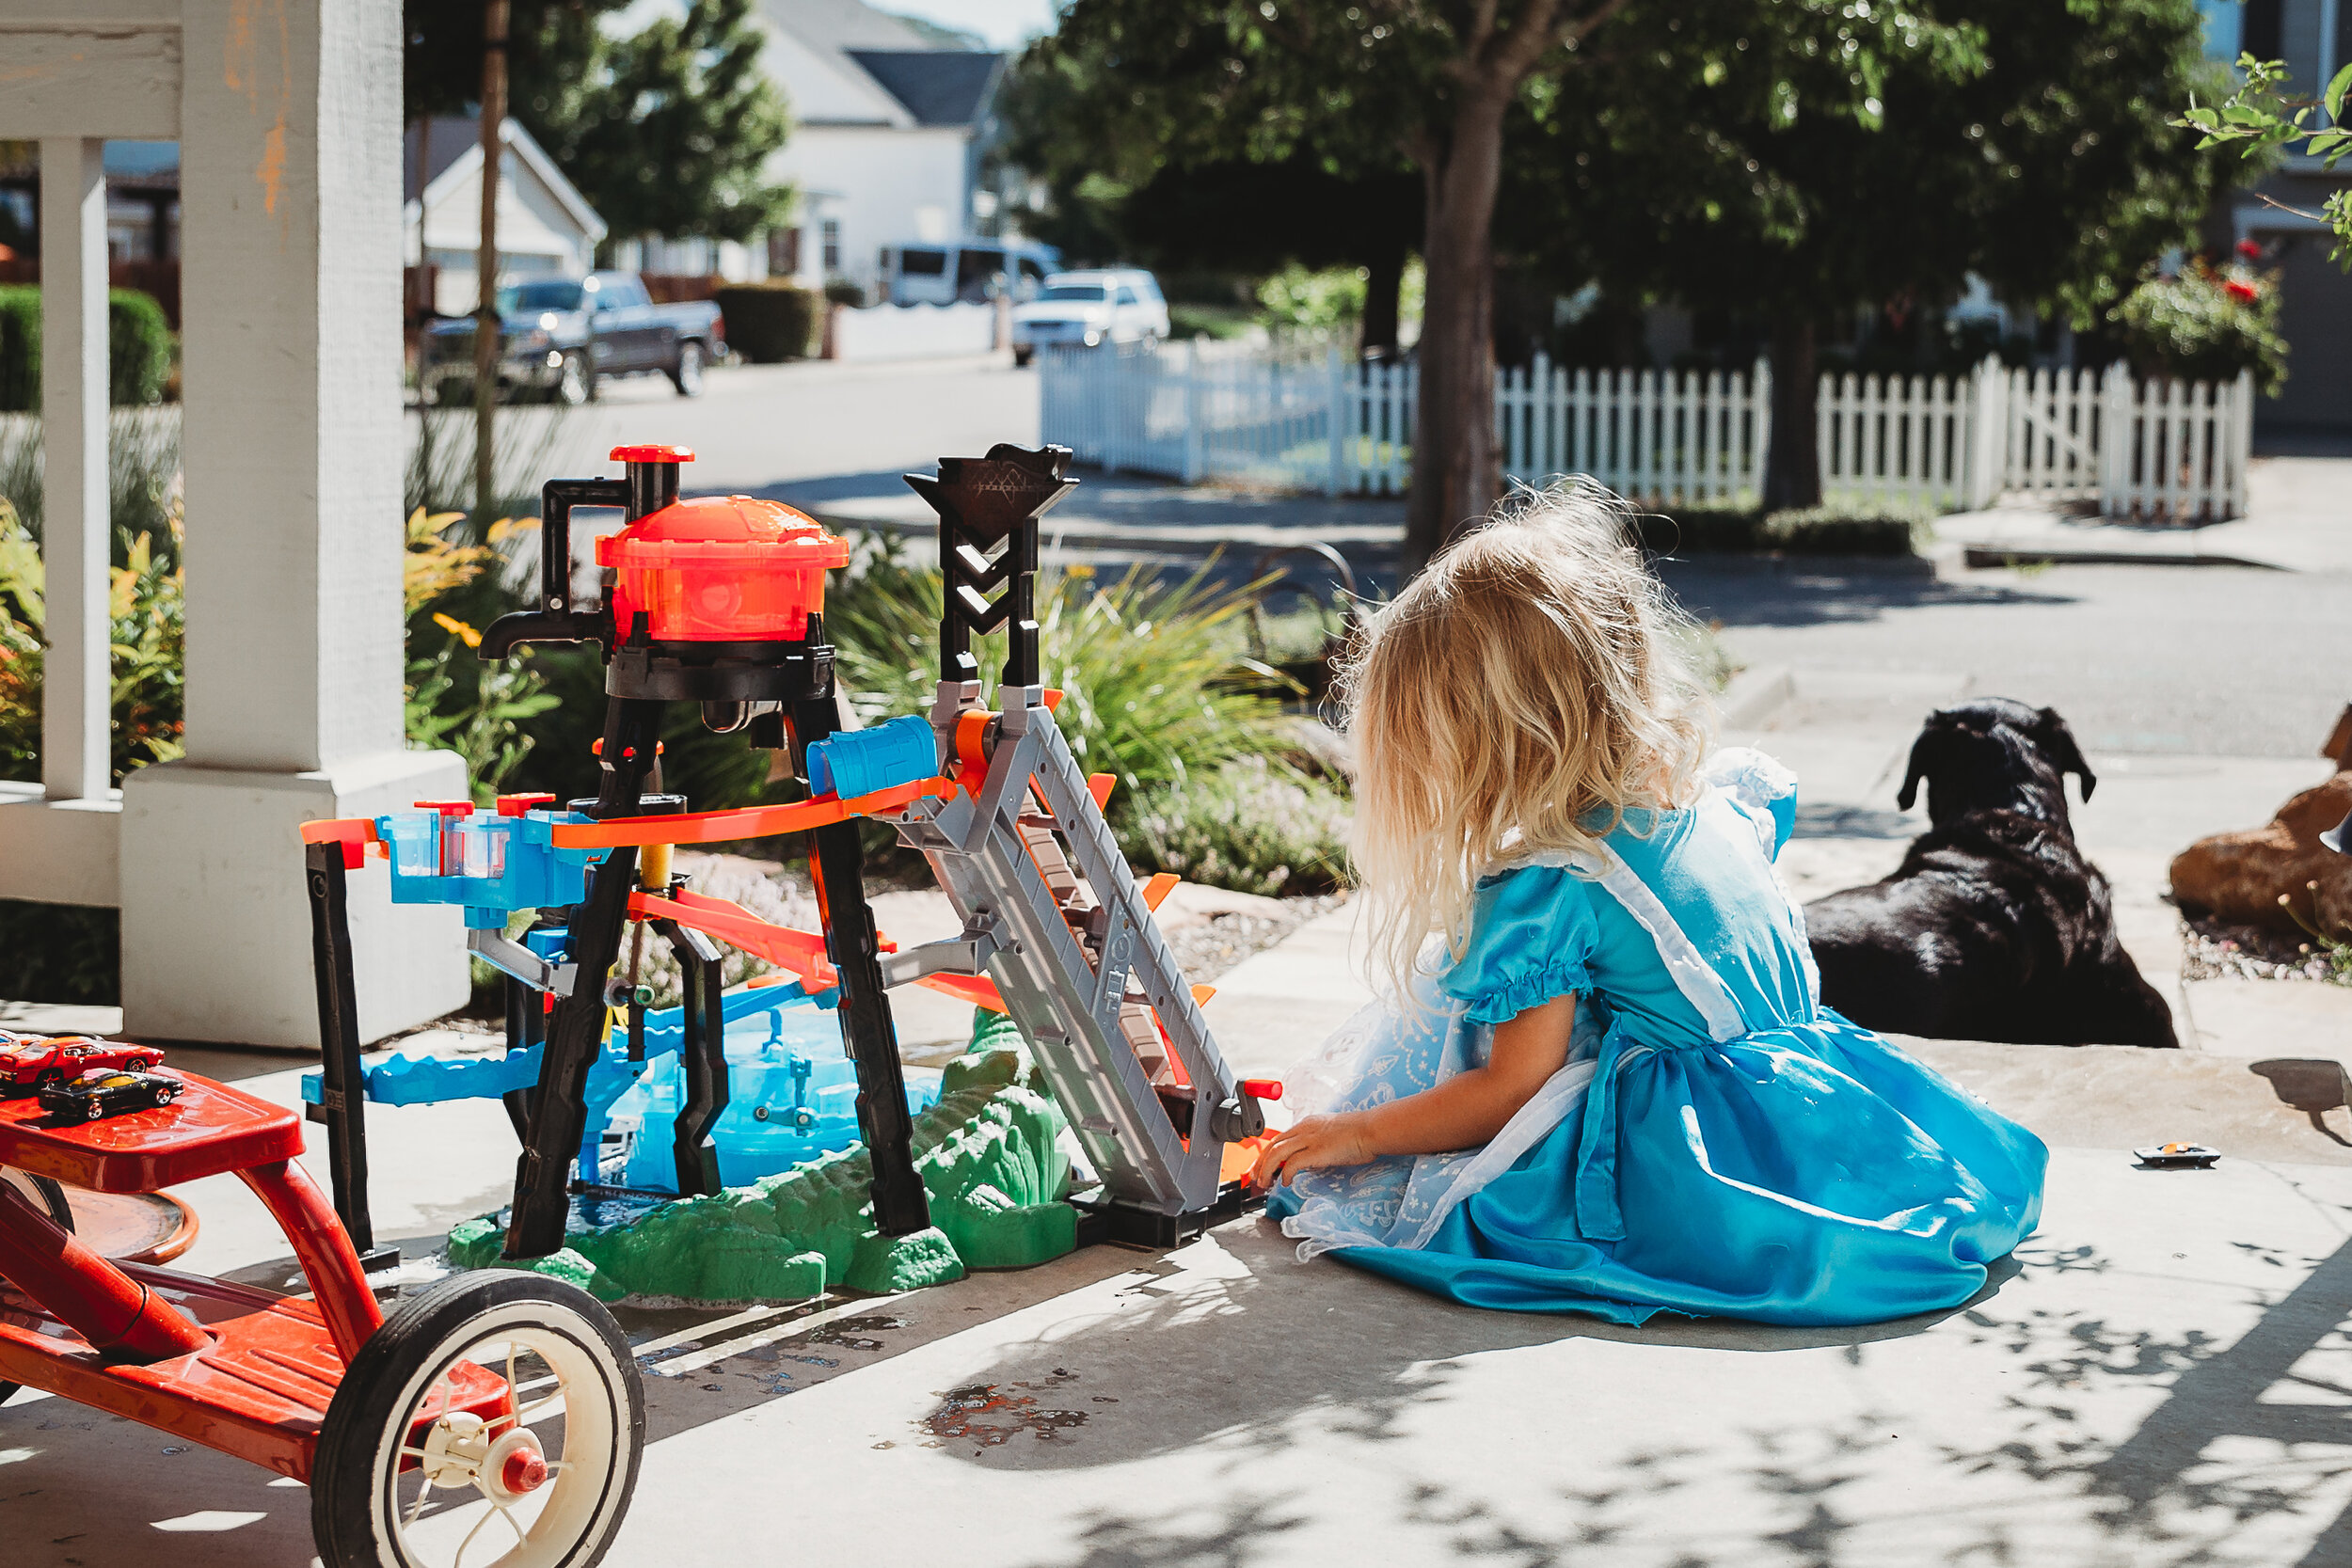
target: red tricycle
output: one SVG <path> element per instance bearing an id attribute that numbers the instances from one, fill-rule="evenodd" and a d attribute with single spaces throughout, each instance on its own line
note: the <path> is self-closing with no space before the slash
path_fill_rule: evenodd
<path id="1" fill-rule="evenodd" d="M 447 1280 L 382 1312 L 343 1225 L 300 1164 L 302 1128 L 296 1114 L 194 1074 L 173 1073 L 185 1087 L 170 1104 L 70 1125 L 29 1098 L 0 1101 L 0 1402 L 27 1385 L 244 1458 L 310 1485 L 315 1542 L 326 1568 L 496 1564 L 510 1568 L 586 1568 L 603 1555 L 628 1510 L 645 1438 L 643 1386 L 628 1345 L 608 1312 L 584 1291 L 533 1274 L 493 1270 Z M 62 1184 L 101 1193 L 147 1193 L 230 1171 L 237 1174 L 278 1221 L 312 1291 L 306 1298 L 103 1257 L 77 1238 Z"/>

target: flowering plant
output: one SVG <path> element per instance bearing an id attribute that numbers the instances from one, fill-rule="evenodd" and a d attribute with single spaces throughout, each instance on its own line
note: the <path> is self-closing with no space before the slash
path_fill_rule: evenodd
<path id="1" fill-rule="evenodd" d="M 2172 277 L 2151 276 L 2108 313 L 2120 330 L 2126 357 L 2138 376 L 2222 383 L 2249 371 L 2262 393 L 2275 395 L 2286 378 L 2286 344 L 2278 328 L 2279 298 L 2277 275 L 2255 272 L 2241 248 L 2239 260 L 2222 269 L 2196 257 Z"/>

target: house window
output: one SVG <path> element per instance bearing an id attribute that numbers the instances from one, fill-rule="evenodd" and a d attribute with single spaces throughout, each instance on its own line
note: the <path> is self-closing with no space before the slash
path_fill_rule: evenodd
<path id="1" fill-rule="evenodd" d="M 822 269 L 829 277 L 840 272 L 842 266 L 839 219 L 825 218 L 820 227 Z"/>
<path id="2" fill-rule="evenodd" d="M 767 234 L 768 268 L 771 277 L 794 277 L 800 272 L 802 230 L 797 228 L 786 230 L 772 230 Z"/>

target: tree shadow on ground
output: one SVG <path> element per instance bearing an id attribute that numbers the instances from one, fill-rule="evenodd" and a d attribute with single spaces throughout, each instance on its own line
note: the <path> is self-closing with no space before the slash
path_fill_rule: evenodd
<path id="1" fill-rule="evenodd" d="M 1644 1329 L 1460 1309 L 1352 1273 L 1270 1278 L 1289 1259 L 1279 1236 L 1222 1231 L 1230 1264 L 1211 1279 L 1173 1272 L 1124 1292 L 1123 1305 L 1002 1354 L 975 1387 L 1033 1390 L 1089 1423 L 1053 1441 L 939 1445 L 985 1470 L 1084 1469 L 1204 1448 L 1239 1486 L 1231 1496 L 1104 1507 L 1081 1517 L 1085 1547 L 1068 1568 L 1236 1568 L 1276 1558 L 1295 1561 L 1302 1511 L 1317 1532 L 1348 1522 L 1391 1534 L 1394 1561 L 1462 1557 L 1528 1568 L 1559 1568 L 1612 1550 L 1668 1568 L 1733 1568 L 1768 1560 L 1822 1568 L 1883 1561 L 1891 1541 L 1914 1539 L 1923 1561 L 2004 1563 L 2046 1560 L 2055 1536 L 2090 1549 L 2083 1563 L 2335 1567 L 2352 1560 L 2344 1450 L 2352 1445 L 2352 1346 L 2342 1337 L 2352 1294 L 2352 1243 L 2324 1258 L 2247 1244 L 2287 1277 L 2310 1270 L 2243 1332 L 2134 1327 L 2107 1303 L 2130 1302 L 2131 1271 L 2091 1246 L 2025 1248 L 2033 1277 L 2092 1275 L 2105 1282 L 2081 1308 L 2042 1307 L 2034 1291 L 2001 1293 L 2016 1264 L 1963 1308 L 1872 1328 L 1823 1331 L 1661 1318 Z M 1464 1398 L 1470 1357 L 1580 1338 L 1756 1354 L 1838 1346 L 1860 1368 L 1868 1343 L 1929 1333 L 1980 1349 L 1999 1388 L 1982 1443 L 1903 1440 L 1906 1419 L 1862 1400 L 1842 1411 L 1792 1401 L 1786 1420 L 1732 1402 L 1690 1443 L 1644 1439 L 1493 1480 L 1432 1473 L 1422 1405 Z M 1286 1457 L 1323 1476 L 1350 1440 L 1376 1447 L 1345 1456 L 1345 1466 L 1400 1478 L 1375 1523 L 1302 1493 L 1268 1495 Z M 1119 1357 L 1120 1402 L 1089 1402 L 1089 1369 Z M 1916 1499 L 1918 1461 L 1952 1477 L 1931 1503 Z"/>
<path id="2" fill-rule="evenodd" d="M 1916 1335 L 1995 1294 L 2019 1268 L 2004 1259 L 1983 1290 L 1961 1307 L 1869 1326 L 1802 1328 L 1661 1314 L 1638 1329 L 1576 1314 L 1511 1313 L 1461 1307 L 1327 1260 L 1299 1268 L 1290 1242 L 1266 1222 L 1217 1232 L 1221 1266 L 1208 1274 L 1174 1266 L 1121 1291 L 1104 1310 L 1061 1323 L 948 1391 L 929 1422 L 936 1446 L 987 1467 L 1016 1469 L 1090 1467 L 1174 1453 L 1211 1440 L 1232 1454 L 1263 1461 L 1337 1436 L 1380 1445 L 1405 1438 L 1414 1407 L 1442 1399 L 1472 1356 L 1581 1339 L 1760 1354 L 1844 1347 Z M 1007 1444 L 1011 1434 L 1084 1427 L 1084 1440 Z M 1092 1395 L 1093 1368 L 1119 1365 L 1120 1398 Z M 1126 1346 L 1151 1345 L 1141 1360 Z"/>
<path id="3" fill-rule="evenodd" d="M 1957 581 L 1914 570 L 1895 570 L 1877 563 L 1796 558 L 1660 558 L 1655 568 L 1685 610 L 1702 621 L 1720 621 L 1728 626 L 1752 626 L 1791 627 L 1875 620 L 1891 611 L 1938 607 L 2053 606 L 2075 602 L 2073 594 L 2008 583 Z"/>

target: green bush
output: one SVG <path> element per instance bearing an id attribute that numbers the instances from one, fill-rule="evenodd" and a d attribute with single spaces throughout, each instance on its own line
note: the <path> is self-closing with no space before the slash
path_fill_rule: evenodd
<path id="1" fill-rule="evenodd" d="M 119 1003 L 119 927 L 117 910 L 0 900 L 0 996 L 24 1002 L 86 1006 L 114 1006 Z"/>
<path id="2" fill-rule="evenodd" d="M 1082 768 L 1119 777 L 1105 816 L 1131 862 L 1147 866 L 1161 855 L 1140 824 L 1151 812 L 1169 813 L 1169 792 L 1202 787 L 1230 762 L 1264 758 L 1284 779 L 1296 743 L 1286 701 L 1298 694 L 1295 685 L 1247 654 L 1247 617 L 1260 588 L 1218 589 L 1202 571 L 1178 578 L 1138 567 L 1104 583 L 1082 568 L 1040 574 L 1037 610 L 1043 679 L 1066 693 L 1056 717 Z M 866 540 L 858 558 L 829 593 L 826 621 L 845 687 L 868 721 L 929 708 L 936 678 L 941 585 L 937 571 L 912 564 L 900 541 Z M 993 679 L 1003 657 L 1001 635 L 977 639 L 974 651 L 984 675 Z M 1303 864 L 1288 847 L 1233 876 Z M 1229 832 L 1220 844 L 1259 843 Z"/>
<path id="3" fill-rule="evenodd" d="M 109 396 L 114 406 L 159 404 L 171 369 L 174 350 L 173 335 L 163 308 L 154 297 L 141 291 L 113 290 L 109 296 Z"/>
<path id="4" fill-rule="evenodd" d="M 717 290 L 715 297 L 724 320 L 730 348 L 754 363 L 774 363 L 806 357 L 813 350 L 820 319 L 818 295 L 790 283 L 733 284 Z"/>
<path id="5" fill-rule="evenodd" d="M 2275 396 L 2285 381 L 2288 346 L 2279 330 L 2280 293 L 2277 277 L 2235 265 L 2224 273 L 2199 260 L 2173 277 L 2146 280 L 2108 313 L 2120 329 L 2125 356 L 2138 377 L 2226 383 L 2249 371 L 2260 392 Z"/>
<path id="6" fill-rule="evenodd" d="M 1129 852 L 1140 871 L 1172 871 L 1195 882 L 1265 895 L 1326 893 L 1342 884 L 1346 860 L 1346 837 L 1351 813 L 1346 798 L 1323 782 L 1260 754 L 1231 759 L 1216 770 L 1151 791 L 1136 815 L 1134 835 L 1142 853 Z"/>
<path id="7" fill-rule="evenodd" d="M 1172 302 L 1168 305 L 1172 337 L 1178 339 L 1197 339 L 1233 340 L 1247 337 L 1260 328 L 1255 311 L 1236 306 Z"/>
<path id="8" fill-rule="evenodd" d="M 1652 553 L 1679 555 L 1767 552 L 1804 555 L 1906 556 L 1914 553 L 1923 517 L 1874 503 L 1832 502 L 1817 508 L 1783 510 L 1768 515 L 1756 509 L 1701 505 L 1671 508 L 1636 516 L 1634 526 L 1642 546 Z"/>
<path id="9" fill-rule="evenodd" d="M 1758 537 L 1759 547 L 1802 555 L 1904 556 L 1914 554 L 1920 520 L 1912 516 L 1844 512 L 1835 507 L 1779 511 L 1763 519 Z"/>
<path id="10" fill-rule="evenodd" d="M 40 288 L 29 286 L 0 286 L 0 413 L 34 411 L 40 406 L 40 351 L 41 325 Z"/>
<path id="11" fill-rule="evenodd" d="M 138 291 L 114 290 L 109 293 L 109 398 L 115 406 L 158 403 L 169 374 L 174 350 L 173 336 L 161 307 L 151 296 Z M 41 351 L 41 297 L 39 286 L 0 287 L 0 412 L 33 412 L 40 407 Z"/>

